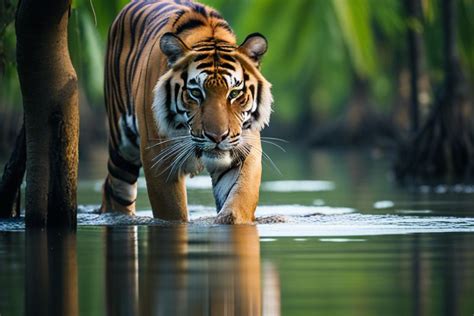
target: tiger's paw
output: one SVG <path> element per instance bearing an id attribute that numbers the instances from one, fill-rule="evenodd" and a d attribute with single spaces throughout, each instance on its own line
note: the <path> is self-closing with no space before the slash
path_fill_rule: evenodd
<path id="1" fill-rule="evenodd" d="M 222 210 L 217 216 L 214 222 L 216 224 L 232 225 L 235 224 L 252 224 L 253 220 L 250 218 L 246 218 L 242 216 L 240 216 L 235 212 Z"/>

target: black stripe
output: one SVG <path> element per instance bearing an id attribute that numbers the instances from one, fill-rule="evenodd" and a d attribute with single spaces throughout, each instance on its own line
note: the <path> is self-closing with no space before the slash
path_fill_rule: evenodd
<path id="1" fill-rule="evenodd" d="M 104 184 L 104 188 L 106 192 L 106 194 L 112 198 L 117 202 L 123 206 L 128 206 L 134 203 L 137 200 L 131 201 L 129 201 L 117 196 L 113 191 L 113 190 L 108 182 L 108 180 L 106 180 Z"/>
<path id="2" fill-rule="evenodd" d="M 115 166 L 111 160 L 109 160 L 107 164 L 107 167 L 109 174 L 118 179 L 130 184 L 133 184 L 137 181 L 137 177 L 134 175 L 132 175 L 127 172 L 122 170 Z"/>
<path id="3" fill-rule="evenodd" d="M 190 112 L 189 111 L 185 109 L 186 110 L 182 110 L 179 106 L 178 100 L 178 96 L 176 96 L 176 110 L 178 114 L 183 115 L 186 113 Z M 181 103 L 184 104 L 185 104 L 183 96 L 183 92 L 181 95 Z M 175 92 L 177 88 L 179 94 L 179 86 L 180 85 L 176 84 L 175 88 Z"/>
<path id="4" fill-rule="evenodd" d="M 190 124 L 192 120 L 195 116 L 197 114 L 194 114 L 190 116 L 189 117 L 187 121 L 188 124 Z"/>
<path id="5" fill-rule="evenodd" d="M 205 59 L 209 57 L 209 55 L 207 54 L 202 54 L 198 55 L 196 58 L 195 56 L 194 62 L 197 62 Z"/>
<path id="6" fill-rule="evenodd" d="M 193 45 L 193 48 L 196 48 L 206 46 L 213 46 L 215 43 L 215 39 L 212 37 L 208 37 L 198 42 Z"/>
<path id="7" fill-rule="evenodd" d="M 204 6 L 199 4 L 195 3 L 193 7 L 194 11 L 200 14 L 205 17 L 209 16 L 208 15 L 206 10 Z"/>
<path id="8" fill-rule="evenodd" d="M 176 35 L 177 35 L 185 31 L 187 31 L 195 28 L 200 27 L 205 25 L 203 21 L 196 19 L 192 19 L 184 23 L 177 27 L 176 31 Z"/>
<path id="9" fill-rule="evenodd" d="M 162 3 L 156 4 L 155 5 L 157 6 L 152 6 L 151 8 L 151 12 L 158 14 L 162 14 L 163 13 L 162 10 L 171 5 L 173 10 L 177 8 L 171 3 L 163 2 Z"/>
<path id="10" fill-rule="evenodd" d="M 228 75 L 228 76 L 232 77 L 232 73 L 224 69 L 219 69 L 219 73 L 222 75 Z M 226 82 L 227 84 L 227 81 Z"/>
<path id="11" fill-rule="evenodd" d="M 120 72 L 119 74 L 120 69 L 119 67 L 120 57 L 124 52 L 123 47 L 125 30 L 125 26 L 129 25 L 124 23 L 124 19 L 123 17 L 129 14 L 133 17 L 137 10 L 138 10 L 144 5 L 140 3 L 131 3 L 127 8 L 123 10 L 123 15 L 120 20 L 120 27 L 119 46 L 116 46 L 114 55 L 115 55 L 114 61 L 115 63 L 115 72 L 117 80 L 120 81 Z M 120 103 L 121 107 L 125 107 L 129 113 L 131 111 L 131 106 L 129 100 L 124 101 L 121 94 L 119 94 Z M 127 83 L 128 82 L 124 82 L 125 86 L 125 90 L 126 92 L 125 96 L 128 100 L 129 92 L 129 87 Z M 130 46 L 129 52 L 127 53 L 126 64 L 128 64 L 128 58 L 133 46 Z M 127 78 L 127 67 L 124 67 L 124 78 Z"/>
<path id="12" fill-rule="evenodd" d="M 130 61 L 131 54 L 133 53 L 135 45 L 135 32 L 136 26 L 141 19 L 142 15 L 147 11 L 143 10 L 136 16 L 138 11 L 142 9 L 145 5 L 145 3 L 140 3 L 134 7 L 132 11 L 130 11 L 130 19 L 134 21 L 130 26 L 130 35 L 131 41 L 129 50 L 127 54 L 124 69 L 124 77 L 128 79 L 130 69 L 129 65 Z M 127 80 L 125 86 L 125 90 L 127 98 L 127 105 L 126 103 L 128 113 L 133 113 L 132 109 L 131 94 L 131 86 L 130 81 Z"/>
<path id="13" fill-rule="evenodd" d="M 181 10 L 176 13 L 176 18 L 172 25 L 172 27 L 176 27 L 175 26 L 180 19 L 186 12 L 185 10 Z"/>
<path id="14" fill-rule="evenodd" d="M 227 54 L 220 54 L 220 58 L 231 62 L 236 62 L 235 58 L 234 58 L 231 56 Z"/>
<path id="15" fill-rule="evenodd" d="M 118 82 L 118 88 L 120 85 L 120 57 L 121 53 L 123 50 L 124 34 L 124 30 L 123 19 L 121 19 L 120 22 L 120 33 L 118 36 L 119 40 L 118 44 L 115 40 L 113 44 L 117 44 L 113 53 L 114 63 L 114 72 L 115 78 Z M 117 93 L 117 98 L 118 104 L 116 105 L 122 108 L 124 103 L 121 93 Z M 128 9 L 131 7 L 127 8 Z"/>
<path id="16" fill-rule="evenodd" d="M 135 75 L 135 71 L 139 68 L 136 65 L 140 59 L 142 54 L 145 50 L 144 48 L 152 36 L 155 36 L 168 22 L 168 18 L 166 18 L 162 20 L 155 24 L 147 25 L 147 30 L 145 34 L 146 34 L 143 39 L 142 37 L 141 45 L 136 49 L 137 53 L 136 57 L 134 59 L 134 63 L 131 67 L 135 70 L 132 74 L 131 78 L 134 78 Z M 174 8 L 167 8 L 169 9 L 162 11 L 163 14 L 167 12 L 172 10 Z M 145 18 L 147 19 L 152 15 L 149 15 Z M 146 23 L 145 21 L 144 24 Z"/>
<path id="17" fill-rule="evenodd" d="M 234 71 L 236 70 L 234 66 L 232 64 L 226 63 L 222 63 L 218 66 L 220 67 L 228 69 Z"/>
<path id="18" fill-rule="evenodd" d="M 120 156 L 120 154 L 110 146 L 109 147 L 109 156 L 114 165 L 119 168 L 137 177 L 138 177 L 140 168 L 140 166 L 137 166 L 129 162 Z"/>
<path id="19" fill-rule="evenodd" d="M 131 69 L 131 78 L 133 78 L 135 76 L 137 68 L 136 67 L 141 51 L 139 51 L 135 50 L 135 54 L 134 58 L 132 62 Z M 141 38 L 144 33 L 144 31 L 147 24 L 147 21 L 150 15 L 146 10 L 143 11 L 147 13 L 146 16 L 145 15 L 144 20 L 141 25 L 140 29 L 138 32 L 140 35 Z"/>
<path id="20" fill-rule="evenodd" d="M 254 85 L 250 85 L 249 89 L 251 93 L 252 97 L 252 98 L 255 102 L 255 89 Z"/>
<path id="21" fill-rule="evenodd" d="M 210 17 L 223 20 L 223 17 L 216 11 L 211 11 L 209 15 L 210 15 Z"/>
<path id="22" fill-rule="evenodd" d="M 228 31 L 228 32 L 233 34 L 234 33 L 232 29 L 231 28 L 228 23 L 224 22 L 220 22 L 215 25 L 217 27 L 223 28 Z"/>
<path id="23" fill-rule="evenodd" d="M 258 81 L 257 92 L 257 99 L 258 97 L 257 105 L 257 109 L 260 104 L 261 104 L 262 92 L 262 82 Z"/>
<path id="24" fill-rule="evenodd" d="M 140 58 L 140 57 L 143 52 L 145 47 L 149 42 L 150 38 L 155 36 L 169 21 L 169 16 L 161 20 L 159 19 L 154 20 L 150 24 L 146 26 L 145 36 L 142 38 L 141 45 L 137 49 L 138 53 L 136 58 L 137 62 Z M 149 14 L 147 15 L 146 19 L 154 19 L 158 15 L 163 15 L 171 11 L 175 10 L 174 6 L 166 8 L 159 12 L 160 13 L 155 15 Z"/>
<path id="25" fill-rule="evenodd" d="M 200 64 L 195 68 L 197 69 L 202 69 L 210 67 L 214 65 L 214 63 L 212 62 L 207 62 L 209 63 L 204 63 Z"/>
<path id="26" fill-rule="evenodd" d="M 175 95 L 175 103 L 176 109 L 179 113 L 178 104 L 178 97 L 180 86 L 177 82 L 175 85 L 174 91 Z"/>
<path id="27" fill-rule="evenodd" d="M 260 117 L 259 108 L 257 105 L 257 109 L 253 113 L 252 115 L 255 121 L 258 121 L 259 117 Z"/>
<path id="28" fill-rule="evenodd" d="M 181 78 L 184 82 L 185 87 L 187 83 L 188 74 L 187 71 L 183 71 L 181 74 Z"/>
<path id="29" fill-rule="evenodd" d="M 207 51 L 211 51 L 215 50 L 215 46 L 203 46 L 199 47 L 195 47 L 194 50 L 200 52 Z"/>
<path id="30" fill-rule="evenodd" d="M 176 115 L 176 114 L 171 111 L 170 112 L 171 96 L 171 88 L 170 81 L 169 79 L 166 83 L 165 88 L 166 97 L 166 101 L 164 106 L 167 113 L 166 118 L 169 124 L 169 125 L 174 126 L 174 119 Z"/>

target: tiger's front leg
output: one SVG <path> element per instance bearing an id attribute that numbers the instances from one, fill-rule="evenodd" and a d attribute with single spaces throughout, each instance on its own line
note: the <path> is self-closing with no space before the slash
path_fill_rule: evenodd
<path id="1" fill-rule="evenodd" d="M 156 157 L 160 156 L 161 150 L 163 150 L 163 146 L 156 146 L 156 142 L 143 142 L 141 148 L 145 148 L 142 151 L 142 159 L 147 188 L 148 195 L 153 212 L 153 217 L 165 220 L 175 220 L 184 222 L 188 221 L 187 200 L 185 181 L 185 175 L 181 173 L 169 173 L 168 165 L 165 162 L 164 164 L 156 163 Z"/>
<path id="2" fill-rule="evenodd" d="M 227 169 L 211 171 L 214 195 L 216 202 L 218 215 L 214 223 L 223 224 L 243 224 L 252 223 L 255 219 L 255 211 L 258 203 L 262 169 L 261 164 L 261 144 L 259 139 L 255 138 L 251 142 L 250 152 L 242 162 Z"/>

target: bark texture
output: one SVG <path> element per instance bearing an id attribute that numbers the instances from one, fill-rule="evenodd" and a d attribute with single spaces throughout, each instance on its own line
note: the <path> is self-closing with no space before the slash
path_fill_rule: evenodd
<path id="1" fill-rule="evenodd" d="M 6 163 L 0 184 L 0 218 L 19 217 L 20 213 L 20 202 L 21 198 L 20 191 L 20 187 L 24 177 L 26 160 L 25 135 L 24 126 L 23 126 L 16 140 L 15 147 L 8 162 Z"/>
<path id="2" fill-rule="evenodd" d="M 24 105 L 27 159 L 26 166 L 26 227 L 58 226 L 69 227 L 76 227 L 76 198 L 78 155 L 78 131 L 79 123 L 77 77 L 69 56 L 67 37 L 67 28 L 69 16 L 70 0 L 21 0 L 19 3 L 16 22 L 18 70 Z"/>

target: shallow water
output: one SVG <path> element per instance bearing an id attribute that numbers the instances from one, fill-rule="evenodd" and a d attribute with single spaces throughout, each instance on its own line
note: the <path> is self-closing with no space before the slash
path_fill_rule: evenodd
<path id="1" fill-rule="evenodd" d="M 95 212 L 100 196 L 100 186 L 105 170 L 104 155 L 91 164 L 81 164 L 78 201 L 82 205 L 78 214 L 79 227 L 76 234 L 61 232 L 23 232 L 23 220 L 0 221 L 0 278 L 0 315 L 80 314 L 89 315 L 117 314 L 174 315 L 254 315 L 262 313 L 266 315 L 471 315 L 474 311 L 474 195 L 470 186 L 399 189 L 390 181 L 389 162 L 377 153 L 345 152 L 310 152 L 291 149 L 288 154 L 270 153 L 283 175 L 265 166 L 256 226 L 219 226 L 211 224 L 215 215 L 209 179 L 204 176 L 190 179 L 188 186 L 191 222 L 186 225 L 169 224 L 153 219 L 145 193 L 145 183 L 141 179 L 137 216 L 131 217 L 112 214 L 100 215 Z"/>

